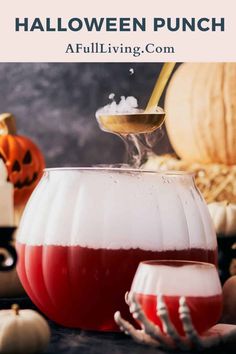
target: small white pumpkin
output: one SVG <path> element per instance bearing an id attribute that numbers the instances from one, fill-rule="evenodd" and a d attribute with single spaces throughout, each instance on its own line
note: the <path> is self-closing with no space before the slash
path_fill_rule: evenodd
<path id="1" fill-rule="evenodd" d="M 232 204 L 225 201 L 226 202 L 215 202 L 208 204 L 208 208 L 212 218 L 216 233 L 228 236 L 236 234 L 236 204 Z"/>
<path id="2" fill-rule="evenodd" d="M 35 311 L 28 309 L 24 310 L 20 310 L 18 305 L 14 304 L 10 310 L 0 310 L 0 354 L 24 354 L 39 353 L 48 345 L 50 337 L 50 330 L 48 325 L 46 321 L 40 314 Z"/>

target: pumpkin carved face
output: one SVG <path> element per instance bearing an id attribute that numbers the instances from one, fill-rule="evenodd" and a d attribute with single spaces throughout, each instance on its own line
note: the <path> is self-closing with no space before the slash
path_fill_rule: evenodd
<path id="1" fill-rule="evenodd" d="M 14 198 L 15 206 L 26 202 L 42 175 L 43 169 L 45 165 L 43 157 L 38 147 L 29 139 L 25 137 L 16 135 L 9 134 L 0 135 L 0 157 L 4 162 L 7 168 L 8 172 L 8 177 L 9 181 L 13 183 L 14 187 Z"/>

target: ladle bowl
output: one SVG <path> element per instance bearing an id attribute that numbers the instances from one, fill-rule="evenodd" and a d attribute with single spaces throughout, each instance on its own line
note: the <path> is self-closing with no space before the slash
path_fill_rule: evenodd
<path id="1" fill-rule="evenodd" d="M 165 116 L 165 112 L 157 112 L 153 113 L 138 113 L 116 114 L 103 114 L 97 117 L 100 128 L 104 131 L 112 133 L 125 135 L 126 134 L 137 134 L 152 133 L 162 125 L 164 121 Z"/>

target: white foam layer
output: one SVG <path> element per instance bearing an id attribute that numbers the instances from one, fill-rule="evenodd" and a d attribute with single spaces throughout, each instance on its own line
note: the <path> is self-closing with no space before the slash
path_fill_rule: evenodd
<path id="1" fill-rule="evenodd" d="M 109 98 L 112 102 L 98 109 L 96 113 L 96 117 L 99 122 L 99 117 L 102 115 L 128 114 L 143 113 L 144 109 L 139 108 L 138 105 L 138 101 L 135 97 L 131 96 L 126 97 L 121 95 L 119 103 L 118 101 L 118 104 L 115 100 L 115 95 L 116 94 L 112 93 L 109 96 Z M 156 106 L 154 110 L 154 112 L 159 113 L 164 113 L 163 109 L 161 107 L 157 106 Z"/>
<path id="2" fill-rule="evenodd" d="M 216 237 L 206 205 L 194 186 L 191 176 L 181 175 L 168 175 L 149 172 L 125 172 L 121 170 L 88 169 L 62 170 L 53 170 L 45 174 L 29 201 L 22 218 L 18 233 L 18 241 L 34 245 L 48 244 L 59 245 L 77 245 L 94 248 L 120 249 L 139 248 L 146 250 L 179 250 L 192 248 L 211 249 L 216 249 Z"/>
<path id="3" fill-rule="evenodd" d="M 138 106 L 138 102 L 136 98 L 132 96 L 127 96 L 129 97 L 122 96 L 120 97 L 120 101 L 116 104 L 115 98 L 115 94 L 111 93 L 108 98 L 113 101 L 112 102 L 101 108 L 97 110 L 96 115 L 97 119 L 100 115 L 112 114 L 133 113 L 139 113 L 143 111 L 144 110 L 139 109 Z"/>
<path id="4" fill-rule="evenodd" d="M 147 264 L 140 264 L 132 284 L 131 291 L 142 294 L 157 295 L 159 294 L 173 296 L 202 296 L 206 297 L 221 294 L 222 291 L 216 268 L 214 266 L 200 265 L 194 265 L 192 264 L 183 266 L 173 267 L 165 265 L 158 265 L 158 266 Z"/>

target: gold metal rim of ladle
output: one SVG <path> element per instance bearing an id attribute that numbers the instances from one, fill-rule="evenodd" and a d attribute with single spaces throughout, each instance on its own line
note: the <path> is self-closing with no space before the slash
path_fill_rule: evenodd
<path id="1" fill-rule="evenodd" d="M 109 115 L 99 115 L 97 119 L 100 127 L 104 131 L 109 132 L 117 134 L 137 134 L 152 133 L 162 125 L 164 121 L 165 117 L 165 112 L 149 113 L 142 113 L 119 114 Z"/>

